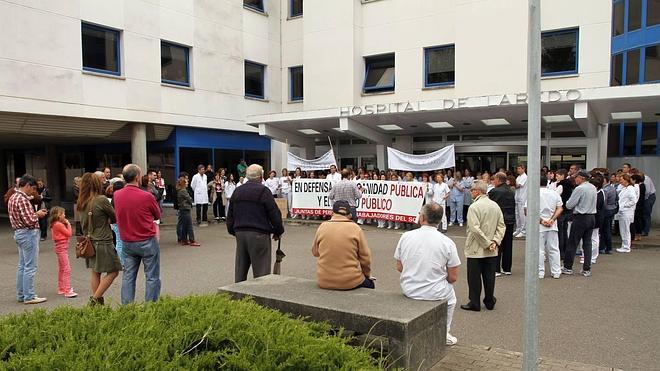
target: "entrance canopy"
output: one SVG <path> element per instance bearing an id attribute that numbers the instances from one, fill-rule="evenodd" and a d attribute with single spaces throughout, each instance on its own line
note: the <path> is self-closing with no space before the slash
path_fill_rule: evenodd
<path id="1" fill-rule="evenodd" d="M 429 136 L 447 134 L 524 132 L 527 128 L 527 97 L 525 93 L 508 93 L 504 94 L 425 101 L 411 101 L 355 106 L 347 106 L 317 110 L 249 116 L 246 123 L 259 128 L 260 134 L 282 142 L 305 148 L 313 148 L 315 141 L 325 141 L 328 136 L 332 138 L 355 137 L 386 146 L 391 145 L 393 136 Z M 580 132 L 584 137 L 595 138 L 598 134 L 598 126 L 616 122 L 658 121 L 660 108 L 660 83 L 628 86 L 546 91 L 542 92 L 542 111 L 544 128 L 553 132 Z"/>

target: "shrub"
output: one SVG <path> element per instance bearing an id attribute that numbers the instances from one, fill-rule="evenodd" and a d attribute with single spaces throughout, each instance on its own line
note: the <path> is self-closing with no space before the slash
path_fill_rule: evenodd
<path id="1" fill-rule="evenodd" d="M 378 368 L 366 349 L 350 347 L 341 335 L 329 335 L 329 325 L 293 319 L 277 311 L 260 307 L 251 300 L 233 301 L 224 295 L 189 296 L 177 299 L 165 297 L 156 303 L 127 305 L 115 308 L 109 307 L 79 308 L 61 307 L 52 311 L 38 310 L 18 315 L 8 315 L 0 320 L 0 369 L 21 370 L 50 370 L 71 369 L 170 370 L 177 369 L 288 370 L 373 369 Z"/>

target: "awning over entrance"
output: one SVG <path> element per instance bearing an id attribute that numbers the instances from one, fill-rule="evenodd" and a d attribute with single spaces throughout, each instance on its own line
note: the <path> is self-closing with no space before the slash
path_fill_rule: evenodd
<path id="1" fill-rule="evenodd" d="M 45 144 L 66 145 L 78 145 L 104 143 L 127 143 L 131 141 L 131 126 L 129 122 L 60 116 L 54 116 L 0 112 L 0 144 L 5 148 L 19 147 L 23 145 L 41 145 Z M 172 125 L 148 125 L 146 135 L 148 141 L 162 141 L 167 139 L 173 129 Z"/>
<path id="2" fill-rule="evenodd" d="M 357 137 L 380 145 L 391 145 L 393 136 L 427 136 L 458 133 L 524 132 L 527 127 L 526 93 L 508 93 L 504 94 L 426 101 L 412 101 L 341 107 L 319 110 L 249 116 L 246 123 L 259 128 L 260 134 L 291 145 L 306 148 L 313 146 L 316 140 L 324 140 L 328 138 Z M 544 127 L 554 132 L 582 132 L 584 137 L 595 138 L 598 134 L 598 126 L 615 122 L 640 121 L 658 121 L 660 109 L 660 84 L 551 91 L 542 92 Z"/>

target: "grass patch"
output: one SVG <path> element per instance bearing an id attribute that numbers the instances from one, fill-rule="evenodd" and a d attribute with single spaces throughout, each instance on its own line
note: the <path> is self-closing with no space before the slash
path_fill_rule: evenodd
<path id="1" fill-rule="evenodd" d="M 9 315 L 0 319 L 0 369 L 20 370 L 101 369 L 195 370 L 208 369 L 253 370 L 354 370 L 377 369 L 378 365 L 366 349 L 349 346 L 341 334 L 329 335 L 329 325 L 293 319 L 277 311 L 261 307 L 250 300 L 233 301 L 223 294 L 177 298 L 164 297 L 157 303 L 111 307 L 80 308 L 62 307 L 52 311 L 38 310 L 18 315 Z"/>

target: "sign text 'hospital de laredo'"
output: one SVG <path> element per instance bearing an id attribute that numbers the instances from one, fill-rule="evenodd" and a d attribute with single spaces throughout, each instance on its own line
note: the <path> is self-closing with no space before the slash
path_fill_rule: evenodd
<path id="1" fill-rule="evenodd" d="M 341 117 L 365 115 L 415 112 L 433 110 L 448 110 L 462 108 L 515 105 L 527 103 L 527 93 L 515 93 L 513 94 L 489 95 L 482 96 L 428 101 L 389 103 L 387 104 L 374 104 L 359 106 L 348 106 L 339 108 Z M 555 90 L 542 92 L 541 97 L 542 103 L 546 103 L 576 101 L 580 99 L 582 94 L 579 90 L 572 89 L 570 90 Z"/>

